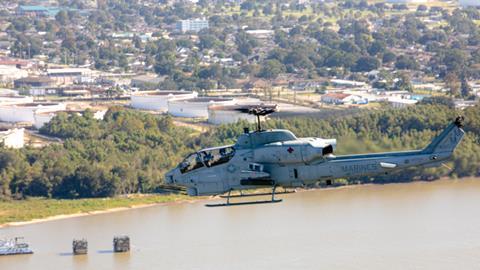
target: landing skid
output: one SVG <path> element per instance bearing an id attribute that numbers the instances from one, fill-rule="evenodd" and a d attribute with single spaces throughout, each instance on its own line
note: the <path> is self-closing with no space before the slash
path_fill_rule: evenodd
<path id="1" fill-rule="evenodd" d="M 266 193 L 259 193 L 245 194 L 241 193 L 237 195 L 230 195 L 230 198 L 237 198 L 246 197 L 263 196 L 268 196 L 273 194 L 268 192 Z M 285 191 L 281 192 L 277 192 L 276 194 L 287 194 L 294 193 L 297 191 Z M 219 196 L 222 198 L 228 198 L 228 195 L 223 195 Z"/>
<path id="2" fill-rule="evenodd" d="M 263 204 L 278 203 L 284 201 L 281 199 L 276 199 L 274 200 L 257 201 L 245 202 L 228 203 L 214 204 L 207 204 L 204 206 L 209 207 L 222 207 L 233 206 L 248 205 Z"/>
<path id="3" fill-rule="evenodd" d="M 234 206 L 247 205 L 264 204 L 277 203 L 282 202 L 282 199 L 275 199 L 275 194 L 276 186 L 272 186 L 272 193 L 268 193 L 250 194 L 231 195 L 231 190 L 229 191 L 227 196 L 220 196 L 227 199 L 226 203 L 214 204 L 207 204 L 204 206 L 209 207 L 221 207 Z M 242 202 L 230 202 L 230 198 L 250 197 L 255 196 L 262 196 L 264 195 L 271 195 L 271 200 L 254 201 Z M 279 194 L 289 193 L 293 193 L 293 191 L 289 192 L 285 191 Z"/>

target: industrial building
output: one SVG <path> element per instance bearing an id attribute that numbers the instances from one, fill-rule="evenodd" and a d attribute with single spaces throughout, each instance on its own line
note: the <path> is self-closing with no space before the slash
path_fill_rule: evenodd
<path id="1" fill-rule="evenodd" d="M 50 88 L 54 87 L 54 81 L 48 77 L 44 76 L 35 77 L 31 76 L 29 77 L 21 78 L 14 81 L 14 88 L 18 89 L 23 88 L 28 89 L 30 94 L 36 96 L 40 95 L 44 95 L 47 93 L 47 89 Z"/>
<path id="2" fill-rule="evenodd" d="M 75 83 L 86 83 L 93 82 L 92 76 L 93 72 L 90 68 L 55 68 L 53 69 L 47 69 L 47 74 L 49 78 L 57 84 L 62 85 L 69 85 Z"/>
<path id="3" fill-rule="evenodd" d="M 131 106 L 136 109 L 149 110 L 159 111 L 164 112 L 168 112 L 168 101 L 171 99 L 175 99 L 180 100 L 196 98 L 198 94 L 197 92 L 183 91 L 141 91 L 143 92 L 138 92 L 131 95 Z"/>
<path id="4" fill-rule="evenodd" d="M 165 77 L 160 77 L 154 74 L 142 74 L 144 75 L 139 75 L 132 78 L 131 81 L 130 85 L 133 87 L 138 88 L 142 90 L 147 90 L 156 89 L 161 82 L 163 82 L 164 78 Z"/>

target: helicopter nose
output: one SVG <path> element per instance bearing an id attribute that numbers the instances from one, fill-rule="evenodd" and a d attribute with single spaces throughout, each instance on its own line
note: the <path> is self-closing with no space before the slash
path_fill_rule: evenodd
<path id="1" fill-rule="evenodd" d="M 171 172 L 166 173 L 165 176 L 165 184 L 173 184 L 175 183 L 174 174 L 174 173 L 170 171 Z"/>

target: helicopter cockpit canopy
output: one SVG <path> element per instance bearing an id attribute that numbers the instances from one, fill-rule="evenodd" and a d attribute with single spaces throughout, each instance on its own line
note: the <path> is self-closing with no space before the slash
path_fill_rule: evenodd
<path id="1" fill-rule="evenodd" d="M 185 173 L 204 167 L 211 167 L 226 163 L 234 156 L 235 150 L 233 146 L 224 147 L 205 149 L 200 151 L 189 155 L 179 164 L 179 168 L 181 173 Z"/>

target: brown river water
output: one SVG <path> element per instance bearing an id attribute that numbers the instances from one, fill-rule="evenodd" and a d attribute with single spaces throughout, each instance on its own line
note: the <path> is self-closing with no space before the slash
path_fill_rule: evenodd
<path id="1" fill-rule="evenodd" d="M 357 186 L 348 188 L 307 191 L 283 196 L 285 202 L 277 204 L 241 206 L 225 208 L 206 208 L 202 202 L 163 205 L 98 215 L 93 215 L 0 229 L 0 238 L 22 236 L 30 243 L 35 255 L 0 256 L 0 270 L 49 269 L 262 269 L 480 269 L 480 180 L 469 179 L 399 184 Z M 130 236 L 132 251 L 127 254 L 112 254 L 113 235 L 126 234 Z M 71 256 L 71 245 L 73 238 L 88 238 L 89 255 Z"/>

